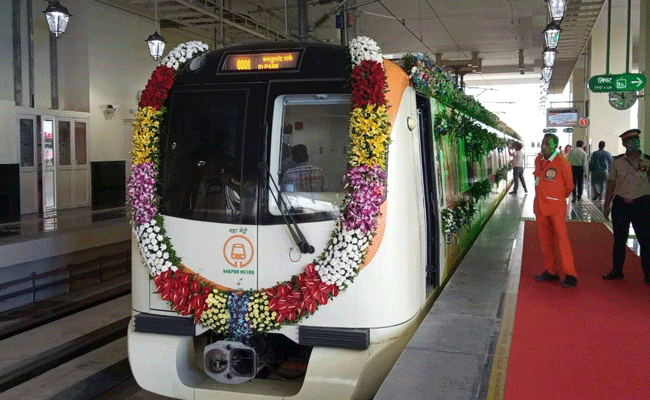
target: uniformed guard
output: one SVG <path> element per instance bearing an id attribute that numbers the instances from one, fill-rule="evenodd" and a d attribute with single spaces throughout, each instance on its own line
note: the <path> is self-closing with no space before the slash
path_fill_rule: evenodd
<path id="1" fill-rule="evenodd" d="M 613 269 L 602 278 L 608 280 L 623 279 L 623 267 L 625 256 L 626 242 L 628 238 L 630 221 L 633 225 L 641 251 L 641 259 L 645 284 L 650 285 L 650 156 L 642 154 L 640 147 L 640 129 L 630 129 L 620 135 L 626 149 L 625 153 L 615 157 L 611 166 L 603 212 L 605 218 L 609 218 L 610 210 L 610 202 L 614 237 L 613 254 Z"/>
<path id="2" fill-rule="evenodd" d="M 535 277 L 536 281 L 555 281 L 560 279 L 556 262 L 560 259 L 565 278 L 562 284 L 563 287 L 575 287 L 577 283 L 577 277 L 572 250 L 569 239 L 566 224 L 567 197 L 571 194 L 574 188 L 572 171 L 571 166 L 565 157 L 559 154 L 557 149 L 558 137 L 553 134 L 546 134 L 542 142 L 542 152 L 535 161 L 535 191 L 534 208 L 541 248 L 544 255 L 544 262 L 545 272 Z M 559 257 L 555 256 L 554 241 L 556 237 L 559 249 Z"/>

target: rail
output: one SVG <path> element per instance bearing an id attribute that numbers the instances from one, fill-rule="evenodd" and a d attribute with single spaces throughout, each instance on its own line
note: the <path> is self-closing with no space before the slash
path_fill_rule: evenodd
<path id="1" fill-rule="evenodd" d="M 31 282 L 31 287 L 14 291 L 0 296 L 0 302 L 23 295 L 32 293 L 32 302 L 36 302 L 36 296 L 37 292 L 54 287 L 68 284 L 67 292 L 73 292 L 76 288 L 75 283 L 92 281 L 93 284 L 98 284 L 104 281 L 104 277 L 110 273 L 111 277 L 129 273 L 130 266 L 131 250 L 112 255 L 99 257 L 85 262 L 73 264 L 69 264 L 65 267 L 41 273 L 37 273 L 33 272 L 28 276 L 10 281 L 0 284 L 0 291 L 30 282 Z M 37 281 L 56 276 L 60 276 L 62 274 L 66 277 L 45 283 L 37 284 Z M 114 262 L 123 260 L 125 262 Z"/>

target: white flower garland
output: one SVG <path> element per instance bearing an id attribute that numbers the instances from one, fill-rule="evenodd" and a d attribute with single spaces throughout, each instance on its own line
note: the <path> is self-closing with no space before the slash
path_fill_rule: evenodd
<path id="1" fill-rule="evenodd" d="M 374 40 L 364 36 L 361 36 L 354 39 L 350 42 L 350 51 L 352 62 L 356 65 L 360 65 L 362 60 L 375 61 L 383 65 L 383 56 L 380 48 Z"/>
<path id="2" fill-rule="evenodd" d="M 363 262 L 366 251 L 370 243 L 371 234 L 365 234 L 359 229 L 349 231 L 343 228 L 340 222 L 337 222 L 335 234 L 326 248 L 322 259 L 315 263 L 315 268 L 318 272 L 322 281 L 328 284 L 335 284 L 341 291 L 352 283 L 352 279 L 358 274 L 358 266 Z"/>
<path id="3" fill-rule="evenodd" d="M 149 268 L 152 277 L 169 269 L 176 272 L 177 268 L 169 260 L 170 255 L 167 250 L 167 246 L 164 242 L 164 237 L 161 233 L 161 228 L 157 224 L 156 218 L 151 221 L 136 227 L 135 232 L 140 250 L 146 264 Z"/>
<path id="4" fill-rule="evenodd" d="M 189 42 L 183 43 L 175 48 L 165 57 L 160 61 L 160 65 L 164 65 L 170 68 L 177 70 L 181 64 L 191 59 L 193 55 L 199 52 L 203 52 L 208 50 L 207 44 L 199 41 L 191 41 Z"/>

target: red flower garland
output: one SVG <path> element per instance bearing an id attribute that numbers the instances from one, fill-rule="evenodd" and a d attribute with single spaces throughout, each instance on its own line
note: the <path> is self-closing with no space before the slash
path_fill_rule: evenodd
<path id="1" fill-rule="evenodd" d="M 280 285 L 275 288 L 267 288 L 266 293 L 269 300 L 269 310 L 277 312 L 276 319 L 277 323 L 282 323 L 285 319 L 289 321 L 293 321 L 306 312 L 310 313 L 314 312 L 318 304 L 326 305 L 330 297 L 332 298 L 338 296 L 339 290 L 336 285 L 329 285 L 321 281 L 320 277 L 313 263 L 309 263 L 304 272 L 294 277 L 291 281 Z"/>
<path id="2" fill-rule="evenodd" d="M 142 94 L 138 105 L 140 108 L 151 107 L 157 110 L 161 108 L 162 104 L 166 99 L 169 91 L 173 85 L 176 74 L 176 70 L 167 66 L 159 65 L 153 72 Z"/>
<path id="3" fill-rule="evenodd" d="M 171 268 L 153 278 L 156 288 L 156 292 L 160 294 L 162 300 L 170 301 L 173 305 L 173 309 L 184 316 L 193 314 L 195 324 L 198 323 L 200 317 L 203 312 L 208 309 L 208 305 L 205 300 L 213 289 L 207 284 L 203 284 L 197 277 L 185 272 L 177 271 L 172 275 Z"/>
<path id="4" fill-rule="evenodd" d="M 386 102 L 384 90 L 386 77 L 383 65 L 375 61 L 366 60 L 362 60 L 360 65 L 353 67 L 351 75 L 352 79 L 352 98 L 353 108 L 359 108 L 371 104 L 379 106 L 384 105 Z"/>

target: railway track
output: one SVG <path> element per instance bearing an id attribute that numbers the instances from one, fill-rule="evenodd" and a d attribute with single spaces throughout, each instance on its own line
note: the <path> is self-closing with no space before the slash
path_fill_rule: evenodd
<path id="1" fill-rule="evenodd" d="M 89 388 L 93 387 L 101 390 L 94 394 L 79 387 L 79 383 L 94 376 L 91 366 L 99 368 L 102 373 L 112 375 L 113 386 L 131 378 L 126 357 L 126 335 L 130 314 L 130 279 L 118 279 L 82 293 L 69 294 L 0 313 L 0 399 L 26 399 L 81 398 L 88 399 L 104 390 L 110 390 L 111 386 L 84 383 Z M 66 385 L 83 397 L 66 392 Z M 100 362 L 94 360 L 99 355 Z"/>

